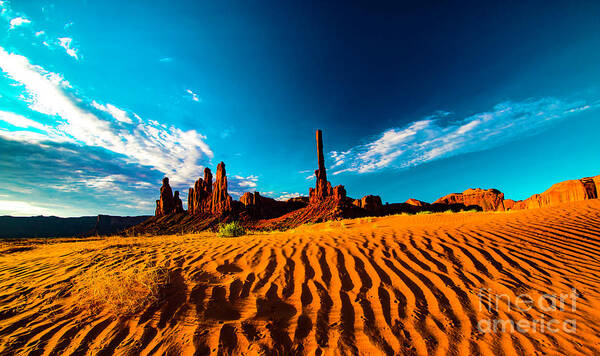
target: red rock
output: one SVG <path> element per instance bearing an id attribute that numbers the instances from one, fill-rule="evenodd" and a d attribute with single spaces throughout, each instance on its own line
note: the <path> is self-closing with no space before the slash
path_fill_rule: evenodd
<path id="1" fill-rule="evenodd" d="M 179 196 L 179 191 L 175 191 L 173 199 L 174 205 L 174 212 L 177 213 L 183 213 L 184 211 L 182 201 Z"/>
<path id="2" fill-rule="evenodd" d="M 160 190 L 160 200 L 157 201 L 157 207 L 155 212 L 156 216 L 163 216 L 175 212 L 175 207 L 172 190 L 169 184 L 169 180 L 166 176 L 163 180 L 163 184 Z"/>
<path id="3" fill-rule="evenodd" d="M 244 206 L 248 207 L 252 206 L 256 206 L 258 205 L 260 200 L 260 196 L 259 192 L 253 192 L 255 193 L 247 192 L 240 197 L 240 202 L 245 205 Z"/>
<path id="4" fill-rule="evenodd" d="M 333 194 L 335 200 L 340 201 L 344 201 L 346 198 L 346 191 L 343 185 L 339 185 L 335 187 L 334 187 L 332 192 L 332 196 Z"/>
<path id="5" fill-rule="evenodd" d="M 211 210 L 213 214 L 222 214 L 228 212 L 232 210 L 232 199 L 229 195 L 227 189 L 227 180 L 225 168 L 225 164 L 222 162 L 220 162 L 217 167 L 215 182 L 213 186 L 212 197 L 212 203 Z"/>
<path id="6" fill-rule="evenodd" d="M 225 168 L 225 164 L 222 162 L 218 164 L 216 177 L 214 185 L 212 179 L 212 172 L 207 166 L 204 170 L 204 178 L 200 178 L 195 182 L 194 187 L 189 189 L 188 206 L 189 213 L 194 215 L 205 214 L 210 214 L 219 215 L 233 210 L 233 200 L 229 195 L 227 189 L 227 180 Z"/>
<path id="7" fill-rule="evenodd" d="M 194 202 L 194 188 L 189 188 L 188 193 L 188 212 L 189 214 L 193 214 Z"/>
<path id="8" fill-rule="evenodd" d="M 511 199 L 506 199 L 505 198 L 504 203 L 505 210 L 512 210 L 514 208 L 515 204 L 517 204 L 521 201 L 515 201 Z"/>
<path id="9" fill-rule="evenodd" d="M 404 203 L 410 205 L 420 207 L 429 205 L 430 204 L 416 199 L 410 198 Z"/>
<path id="10" fill-rule="evenodd" d="M 188 204 L 188 213 L 197 215 L 204 213 L 212 213 L 212 188 L 213 190 L 212 174 L 210 168 L 206 167 L 204 170 L 204 178 L 200 178 L 195 182 L 194 187 L 189 189 Z"/>
<path id="11" fill-rule="evenodd" d="M 381 198 L 379 196 L 371 195 L 366 195 L 361 199 L 361 203 L 360 207 L 366 210 L 370 213 L 378 214 L 382 212 L 383 207 Z"/>
<path id="12" fill-rule="evenodd" d="M 503 202 L 504 200 L 504 194 L 495 189 L 489 189 L 485 190 L 479 188 L 475 189 L 468 189 L 462 193 L 453 193 L 445 196 L 435 201 L 434 204 L 443 204 L 448 205 L 461 204 L 466 207 L 473 206 L 478 206 L 484 211 L 503 211 L 505 210 Z"/>
<path id="13" fill-rule="evenodd" d="M 261 196 L 259 192 L 245 192 L 240 198 L 240 202 L 242 203 L 247 214 L 254 219 L 276 218 L 292 211 L 305 207 L 307 203 L 307 197 L 301 197 L 291 198 L 285 201 L 280 201 L 267 197 Z"/>
<path id="14" fill-rule="evenodd" d="M 329 197 L 333 196 L 335 201 L 341 201 L 346 199 L 346 192 L 344 187 L 340 185 L 333 188 L 331 184 L 327 179 L 326 169 L 324 162 L 322 131 L 317 129 L 316 134 L 318 161 L 318 168 L 315 172 L 316 180 L 315 188 L 309 188 L 309 203 L 313 204 L 319 202 L 326 200 Z"/>
<path id="15" fill-rule="evenodd" d="M 512 209 L 529 209 L 553 206 L 566 202 L 578 201 L 598 198 L 598 192 L 600 189 L 600 176 L 569 180 L 557 183 L 541 194 L 536 194 L 523 201 L 515 203 Z"/>
<path id="16" fill-rule="evenodd" d="M 327 195 L 328 191 L 328 186 L 329 182 L 327 181 L 326 170 L 324 164 L 323 144 L 322 137 L 322 131 L 317 129 L 316 134 L 317 147 L 318 161 L 318 168 L 315 172 L 316 180 L 316 184 L 314 189 L 312 188 L 309 189 L 309 199 L 311 203 L 313 203 L 324 200 Z"/>

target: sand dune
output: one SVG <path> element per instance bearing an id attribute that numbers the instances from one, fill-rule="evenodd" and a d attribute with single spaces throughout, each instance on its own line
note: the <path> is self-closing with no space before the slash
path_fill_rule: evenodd
<path id="1" fill-rule="evenodd" d="M 600 354 L 600 200 L 590 200 L 549 208 L 503 213 L 464 213 L 355 219 L 303 226 L 292 231 L 231 238 L 198 235 L 71 241 L 4 243 L 0 245 L 0 353 L 36 355 L 131 354 L 408 354 L 427 355 L 566 354 L 581 355 Z M 71 283 L 88 269 L 130 269 L 149 262 L 167 267 L 171 282 L 161 291 L 162 299 L 130 317 L 114 318 L 108 309 L 93 314 L 78 310 Z M 504 294 L 508 300 L 523 294 L 536 298 L 544 294 L 578 293 L 576 311 L 568 304 L 565 310 L 547 310 L 536 304 L 528 311 L 511 310 L 501 303 L 499 308 L 490 308 L 489 300 L 478 296 L 482 287 L 491 295 Z M 478 329 L 482 320 L 552 320 L 576 320 L 576 332 L 486 332 Z"/>

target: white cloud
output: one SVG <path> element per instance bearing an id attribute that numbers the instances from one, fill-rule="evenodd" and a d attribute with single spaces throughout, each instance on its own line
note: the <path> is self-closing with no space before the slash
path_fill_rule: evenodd
<path id="1" fill-rule="evenodd" d="M 127 176 L 119 174 L 113 174 L 107 176 L 88 178 L 83 181 L 84 185 L 89 187 L 103 191 L 122 191 L 122 187 L 119 183 L 126 183 L 131 179 Z"/>
<path id="2" fill-rule="evenodd" d="M 17 17 L 10 20 L 10 29 L 14 29 L 15 27 L 20 26 L 26 24 L 30 24 L 31 22 L 30 20 L 24 17 Z"/>
<path id="3" fill-rule="evenodd" d="M 6 200 L 0 200 L 0 215 L 22 216 L 43 215 L 49 215 L 52 213 L 49 209 L 41 207 L 31 204 L 27 202 L 20 201 Z"/>
<path id="4" fill-rule="evenodd" d="M 192 95 L 192 100 L 198 102 L 202 101 L 201 100 L 196 93 L 195 93 L 189 89 L 187 89 L 186 92 Z"/>
<path id="5" fill-rule="evenodd" d="M 232 183 L 241 188 L 253 188 L 257 187 L 257 185 L 258 177 L 253 175 L 246 177 L 236 175 L 232 177 Z"/>
<path id="6" fill-rule="evenodd" d="M 584 111 L 599 105 L 590 105 L 580 102 L 567 102 L 554 98 L 541 98 L 541 99 L 518 102 L 507 101 L 494 106 L 492 111 L 474 114 L 463 119 L 448 122 L 449 113 L 441 112 L 410 124 L 402 128 L 392 128 L 385 131 L 374 141 L 353 147 L 343 152 L 331 151 L 330 156 L 334 161 L 332 167 L 337 169 L 333 174 L 348 172 L 366 173 L 389 167 L 405 168 L 463 153 L 479 151 L 506 143 L 517 138 L 537 133 L 551 124 L 574 113 Z"/>
<path id="7" fill-rule="evenodd" d="M 78 50 L 76 49 L 71 47 L 72 39 L 73 38 L 64 37 L 62 38 L 58 38 L 59 42 L 59 45 L 64 48 L 67 54 L 77 60 L 79 59 L 77 52 Z"/>
<path id="8" fill-rule="evenodd" d="M 36 121 L 28 119 L 23 116 L 10 112 L 0 111 L 0 120 L 8 123 L 11 125 L 22 128 L 37 128 L 35 129 L 46 131 L 46 127 L 42 124 Z"/>
<path id="9" fill-rule="evenodd" d="M 164 57 L 159 59 L 159 62 L 168 63 L 173 61 L 173 58 L 171 57 Z"/>
<path id="10" fill-rule="evenodd" d="M 121 122 L 128 123 L 132 124 L 132 121 L 124 110 L 120 109 L 113 105 L 109 103 L 105 104 L 107 105 L 102 105 L 95 101 L 92 101 L 92 106 L 97 109 L 108 113 L 118 121 Z"/>
<path id="11" fill-rule="evenodd" d="M 41 30 L 43 31 L 39 31 L 35 33 L 35 36 L 38 37 L 45 34 L 45 31 Z"/>
<path id="12" fill-rule="evenodd" d="M 200 159 L 212 158 L 213 154 L 210 148 L 204 141 L 205 137 L 194 130 L 184 131 L 177 128 L 147 121 L 134 123 L 120 122 L 118 126 L 113 120 L 105 120 L 82 108 L 78 100 L 65 92 L 71 85 L 58 74 L 49 72 L 38 66 L 32 65 L 26 57 L 9 53 L 0 46 L 0 68 L 6 76 L 23 86 L 27 93 L 25 99 L 29 104 L 30 109 L 56 118 L 59 124 L 51 129 L 56 131 L 45 136 L 48 141 L 58 141 L 67 139 L 81 145 L 101 147 L 123 156 L 125 161 L 151 167 L 169 176 L 174 184 L 188 182 L 196 177 L 203 167 L 199 163 Z M 11 139 L 30 141 L 25 137 L 14 137 Z"/>
<path id="13" fill-rule="evenodd" d="M 299 193 L 293 193 L 283 192 L 281 193 L 283 194 L 276 198 L 276 200 L 281 201 L 282 201 L 289 200 L 287 199 L 303 196 Z"/>

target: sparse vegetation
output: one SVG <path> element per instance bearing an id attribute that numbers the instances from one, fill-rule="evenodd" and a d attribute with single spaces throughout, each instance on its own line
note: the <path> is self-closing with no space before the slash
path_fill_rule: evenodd
<path id="1" fill-rule="evenodd" d="M 460 212 L 468 213 L 479 212 L 479 210 L 475 209 L 470 209 L 468 210 L 461 210 Z"/>
<path id="2" fill-rule="evenodd" d="M 218 236 L 223 237 L 235 237 L 244 235 L 246 232 L 245 228 L 237 221 L 233 221 L 225 224 L 221 224 L 218 231 Z"/>
<path id="3" fill-rule="evenodd" d="M 433 212 L 431 211 L 421 211 L 419 212 L 418 212 L 414 215 L 424 215 L 433 214 Z"/>
<path id="4" fill-rule="evenodd" d="M 84 311 L 95 313 L 104 309 L 117 316 L 132 315 L 158 300 L 160 289 L 169 282 L 168 273 L 164 268 L 150 265 L 135 266 L 129 269 L 108 271 L 104 268 L 100 269 L 93 268 L 76 279 L 74 287 L 74 295 L 79 308 Z"/>

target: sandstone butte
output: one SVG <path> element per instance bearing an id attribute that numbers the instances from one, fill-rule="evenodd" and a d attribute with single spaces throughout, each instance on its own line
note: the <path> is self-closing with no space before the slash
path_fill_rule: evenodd
<path id="1" fill-rule="evenodd" d="M 501 211 L 539 208 L 553 206 L 566 202 L 596 199 L 600 190 L 600 176 L 565 181 L 555 184 L 543 193 L 534 195 L 522 201 L 516 201 L 504 198 L 504 194 L 497 189 L 468 189 L 461 193 L 452 193 L 438 199 L 431 204 L 415 199 L 409 199 L 404 203 L 384 204 L 378 195 L 367 195 L 359 199 L 348 198 L 344 185 L 333 186 L 327 179 L 323 147 L 323 135 L 321 130 L 316 130 L 317 162 L 315 187 L 309 188 L 308 197 L 299 197 L 281 201 L 263 196 L 257 191 L 244 193 L 237 202 L 228 193 L 226 170 L 223 161 L 218 164 L 214 182 L 210 168 L 205 168 L 203 174 L 188 191 L 188 208 L 185 212 L 178 190 L 173 194 L 168 178 L 164 177 L 160 192 L 160 199 L 156 201 L 155 217 L 129 230 L 134 233 L 146 232 L 163 233 L 186 231 L 197 231 L 214 227 L 217 223 L 236 220 L 241 221 L 249 227 L 259 229 L 277 229 L 294 227 L 305 223 L 365 216 L 379 216 L 406 212 L 460 210 Z"/>

